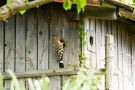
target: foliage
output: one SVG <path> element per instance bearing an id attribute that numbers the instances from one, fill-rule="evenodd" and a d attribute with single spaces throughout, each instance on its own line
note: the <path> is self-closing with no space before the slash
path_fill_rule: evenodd
<path id="1" fill-rule="evenodd" d="M 28 78 L 28 83 L 30 87 L 30 90 L 42 90 L 40 89 L 45 90 L 50 90 L 50 81 L 48 77 L 44 77 L 44 76 L 39 80 L 40 81 L 36 80 L 33 82 L 31 78 Z M 22 82 L 22 81 L 19 82 L 14 74 L 11 70 L 8 70 L 8 72 L 10 75 L 12 79 L 10 85 L 10 90 L 26 90 L 23 83 Z M 0 72 L 0 88 L 1 87 L 3 82 L 3 78 Z M 6 89 L 4 88 L 0 89 L 1 90 L 4 90 Z"/>
<path id="2" fill-rule="evenodd" d="M 81 52 L 79 56 L 80 62 L 82 62 L 82 63 L 86 61 L 85 53 L 83 52 Z"/>
<path id="3" fill-rule="evenodd" d="M 26 11 L 27 10 L 23 10 L 19 11 L 22 16 Z M 10 3 L 11 1 L 12 0 L 7 0 L 7 3 Z M 30 1 L 29 0 L 25 0 L 26 3 Z"/>
<path id="4" fill-rule="evenodd" d="M 82 68 L 80 68 L 79 72 L 78 70 L 78 75 L 75 76 L 74 80 L 73 80 L 70 78 L 68 79 L 62 88 L 62 90 L 101 90 L 99 89 L 101 84 L 102 78 L 101 80 L 100 76 L 96 76 L 92 73 L 94 72 L 88 71 L 90 72 L 86 72 L 86 69 Z M 28 85 L 30 88 L 30 90 L 50 90 L 50 81 L 48 77 L 44 77 L 44 75 L 40 80 L 36 80 L 33 82 L 31 78 L 28 78 Z M 11 81 L 10 90 L 26 90 L 22 82 L 21 81 L 19 82 L 14 74 L 11 70 L 8 70 L 8 72 L 10 75 L 12 79 Z M 2 75 L 1 74 L 0 72 L 0 87 L 2 87 L 3 79 Z M 0 90 L 5 90 L 5 88 L 1 89 Z"/>
<path id="5" fill-rule="evenodd" d="M 80 31 L 80 36 L 82 44 L 86 45 L 88 43 L 85 41 L 85 37 L 87 34 L 84 30 L 84 25 L 82 24 L 79 25 Z"/>
<path id="6" fill-rule="evenodd" d="M 79 72 L 78 71 L 78 75 L 76 75 L 74 80 L 73 80 L 69 78 L 63 87 L 62 90 L 101 90 L 99 89 L 101 84 L 101 80 L 102 80 L 100 76 L 95 76 L 93 73 L 93 72 L 88 71 L 90 72 L 86 72 L 84 68 L 81 68 Z"/>
<path id="7" fill-rule="evenodd" d="M 72 0 L 62 0 L 64 1 L 63 6 L 65 10 L 70 10 L 72 6 L 72 3 L 77 3 L 77 9 L 78 13 L 80 13 L 82 9 L 83 12 L 86 5 L 87 0 L 86 2 L 86 0 L 73 0 L 73 2 L 70 1 Z"/>

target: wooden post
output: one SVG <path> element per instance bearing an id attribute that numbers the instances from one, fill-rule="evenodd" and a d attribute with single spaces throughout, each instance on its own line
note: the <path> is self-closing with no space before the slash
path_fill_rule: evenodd
<path id="1" fill-rule="evenodd" d="M 105 38 L 105 69 L 106 73 L 105 80 L 105 90 L 112 90 L 112 83 L 113 79 L 112 81 L 113 77 L 113 65 L 114 51 L 114 39 L 112 35 L 106 35 Z"/>

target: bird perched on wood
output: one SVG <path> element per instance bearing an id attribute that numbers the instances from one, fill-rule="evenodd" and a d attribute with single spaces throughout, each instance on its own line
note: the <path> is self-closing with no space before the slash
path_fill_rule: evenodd
<path id="1" fill-rule="evenodd" d="M 55 41 L 54 47 L 55 53 L 57 60 L 59 63 L 59 68 L 64 68 L 63 60 L 62 59 L 64 51 L 65 47 L 64 49 L 65 45 L 64 42 L 60 40 L 60 38 L 58 36 L 54 35 L 52 35 Z"/>

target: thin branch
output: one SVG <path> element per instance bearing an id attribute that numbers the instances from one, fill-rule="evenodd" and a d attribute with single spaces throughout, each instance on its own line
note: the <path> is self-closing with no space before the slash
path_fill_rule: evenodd
<path id="1" fill-rule="evenodd" d="M 6 19 L 13 15 L 22 10 L 27 10 L 34 7 L 40 6 L 47 3 L 53 2 L 55 0 L 34 0 L 36 1 L 31 1 L 27 3 L 20 3 L 22 4 L 15 2 L 17 3 L 9 3 L 1 7 L 0 8 L 0 22 L 2 20 L 6 21 Z"/>

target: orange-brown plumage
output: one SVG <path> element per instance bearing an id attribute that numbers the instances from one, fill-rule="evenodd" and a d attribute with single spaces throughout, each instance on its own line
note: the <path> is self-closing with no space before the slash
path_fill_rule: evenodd
<path id="1" fill-rule="evenodd" d="M 54 35 L 52 35 L 55 41 L 55 42 L 54 46 L 57 50 L 63 43 L 60 42 L 60 38 L 58 36 Z"/>

